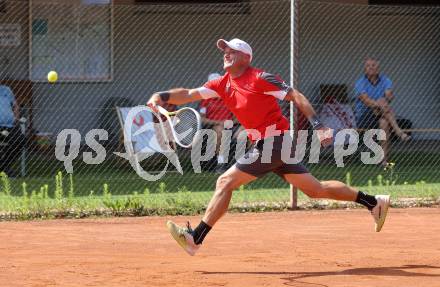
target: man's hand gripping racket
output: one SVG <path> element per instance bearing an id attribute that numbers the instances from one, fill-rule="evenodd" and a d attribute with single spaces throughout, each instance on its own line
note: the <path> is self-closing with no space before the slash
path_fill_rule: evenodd
<path id="1" fill-rule="evenodd" d="M 191 108 L 185 107 L 173 112 L 169 112 L 160 105 L 164 102 L 157 96 L 153 95 L 146 105 L 150 107 L 153 113 L 160 114 L 164 115 L 169 123 L 175 142 L 182 147 L 187 148 L 191 147 L 196 136 L 198 131 L 201 129 L 201 118 L 198 112 Z M 163 125 L 163 121 L 159 120 L 160 124 Z M 160 115 L 155 115 L 159 118 L 160 118 Z"/>

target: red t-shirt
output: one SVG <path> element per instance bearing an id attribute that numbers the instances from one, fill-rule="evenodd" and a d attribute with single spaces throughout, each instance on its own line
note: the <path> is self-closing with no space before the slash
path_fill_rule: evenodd
<path id="1" fill-rule="evenodd" d="M 228 120 L 232 120 L 232 114 L 229 110 L 224 104 L 221 98 L 212 98 L 208 99 L 205 99 L 201 101 L 200 108 L 201 113 L 205 114 L 206 119 L 222 121 Z"/>
<path id="2" fill-rule="evenodd" d="M 233 78 L 227 73 L 223 76 L 217 79 L 207 82 L 203 87 L 212 91 L 208 94 L 215 94 L 222 99 L 225 105 L 236 117 L 245 129 L 255 129 L 260 133 L 262 138 L 274 135 L 266 133 L 266 128 L 273 126 L 277 130 L 282 132 L 289 129 L 289 122 L 287 118 L 283 116 L 279 105 L 276 99 L 284 99 L 285 95 L 289 92 L 291 88 L 283 82 L 280 78 L 256 68 L 250 67 L 239 77 Z M 254 141 L 260 139 L 249 132 L 249 138 Z"/>

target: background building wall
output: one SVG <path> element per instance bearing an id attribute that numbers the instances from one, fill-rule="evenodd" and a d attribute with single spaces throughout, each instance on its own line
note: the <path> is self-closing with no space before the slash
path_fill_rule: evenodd
<path id="1" fill-rule="evenodd" d="M 90 129 L 100 127 L 102 115 L 113 111 L 103 109 L 112 98 L 123 98 L 132 105 L 144 104 L 153 92 L 175 87 L 197 87 L 204 83 L 209 73 L 222 71 L 222 54 L 214 47 L 217 39 L 239 37 L 249 42 L 254 50 L 254 65 L 279 75 L 288 81 L 290 60 L 290 1 L 259 1 L 251 4 L 249 12 L 241 14 L 193 13 L 188 8 L 184 12 L 176 6 L 154 12 L 147 6 L 137 5 L 115 5 L 113 9 L 114 17 L 113 81 L 93 83 L 59 83 L 52 85 L 45 83 L 34 83 L 35 129 L 56 134 L 64 128 L 77 128 L 83 135 Z M 355 81 L 362 75 L 365 56 L 376 56 L 381 62 L 382 71 L 392 79 L 395 85 L 396 100 L 393 106 L 397 114 L 413 121 L 415 127 L 440 127 L 438 96 L 440 68 L 439 10 L 434 8 L 392 8 L 380 7 L 381 11 L 369 8 L 364 1 L 341 1 L 334 3 L 302 1 L 300 7 L 300 89 L 316 103 L 319 98 L 319 85 L 331 83 L 346 84 L 351 92 Z M 28 28 L 27 1 L 21 1 L 11 6 L 7 14 L 0 15 L 0 23 L 19 22 L 23 27 L 22 45 L 16 48 L 0 47 L 0 68 L 3 77 L 28 78 Z M 439 138 L 437 134 L 421 134 L 420 137 Z M 213 12 L 219 7 L 215 4 L 210 6 Z M 348 4 L 344 2 L 355 2 L 358 4 Z M 118 118 L 114 115 L 115 124 Z"/>
<path id="2" fill-rule="evenodd" d="M 0 14 L 0 25 L 9 24 L 19 24 L 21 31 L 20 46 L 0 46 L 0 78 L 24 79 L 28 79 L 28 40 L 29 36 L 28 23 L 29 18 L 28 15 L 28 1 L 22 0 L 15 1 L 4 1 L 6 12 Z"/>

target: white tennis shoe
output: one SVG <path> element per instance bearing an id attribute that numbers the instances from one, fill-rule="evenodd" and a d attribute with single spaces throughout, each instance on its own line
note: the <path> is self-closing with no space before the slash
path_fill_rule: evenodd
<path id="1" fill-rule="evenodd" d="M 195 244 L 194 239 L 192 233 L 193 232 L 189 224 L 189 222 L 187 223 L 187 227 L 183 227 L 179 226 L 173 222 L 171 221 L 167 221 L 167 227 L 170 232 L 172 236 L 176 241 L 189 255 L 194 256 L 197 251 L 200 247 L 200 245 Z"/>
<path id="2" fill-rule="evenodd" d="M 375 230 L 376 232 L 380 232 L 384 224 L 387 214 L 390 203 L 390 196 L 388 195 L 376 195 L 375 197 L 377 201 L 377 205 L 371 210 L 371 213 L 375 221 Z"/>

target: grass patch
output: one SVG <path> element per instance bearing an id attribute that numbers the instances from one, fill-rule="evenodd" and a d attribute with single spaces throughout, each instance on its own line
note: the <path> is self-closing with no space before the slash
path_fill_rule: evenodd
<path id="1" fill-rule="evenodd" d="M 177 188 L 169 187 L 166 182 L 159 182 L 154 190 L 146 187 L 142 190 L 134 190 L 123 195 L 109 183 L 101 183 L 100 187 L 90 191 L 85 195 L 83 191 L 78 192 L 77 178 L 57 172 L 52 183 L 43 183 L 38 188 L 26 182 L 21 182 L 21 186 L 16 190 L 17 186 L 11 183 L 9 178 L 4 173 L 0 173 L 0 220 L 20 220 L 38 218 L 78 218 L 92 216 L 137 216 L 160 215 L 187 215 L 198 214 L 204 211 L 214 191 L 192 191 L 184 185 Z M 367 180 L 367 185 L 359 186 L 360 189 L 371 194 L 390 194 L 395 201 L 404 201 L 410 198 L 427 200 L 435 204 L 440 200 L 440 183 L 429 183 L 422 181 L 411 184 L 407 183 L 397 184 L 389 173 L 384 175 L 380 174 L 374 179 Z M 279 188 L 257 188 L 251 184 L 235 191 L 230 208 L 231 211 L 254 211 L 283 210 L 288 208 L 289 194 L 287 186 Z M 304 194 L 299 193 L 299 200 L 300 206 L 314 208 L 321 208 L 322 206 L 335 207 L 334 202 L 309 200 Z M 353 174 L 347 173 L 344 181 L 353 182 Z"/>
<path id="2" fill-rule="evenodd" d="M 86 165 L 80 157 L 73 162 L 76 196 L 87 196 L 92 192 L 97 195 L 102 193 L 104 183 L 108 184 L 114 195 L 129 195 L 135 192 L 141 193 L 147 188 L 153 192 L 161 188 L 159 184 L 164 183 L 168 191 L 176 191 L 180 188 L 184 187 L 193 192 L 213 190 L 218 174 L 205 171 L 200 174 L 193 173 L 188 155 L 181 155 L 181 159 L 184 170 L 184 176 L 172 171 L 168 172 L 159 182 L 148 182 L 139 177 L 128 164 L 110 155 L 101 165 Z M 423 181 L 427 183 L 440 183 L 440 173 L 438 167 L 440 163 L 440 152 L 434 151 L 392 152 L 391 159 L 396 163 L 391 173 L 378 166 L 370 165 L 365 165 L 359 162 L 360 155 L 353 155 L 353 159 L 347 158 L 345 168 L 336 167 L 333 156 L 322 154 L 318 164 L 306 164 L 312 174 L 321 180 L 335 179 L 345 182 L 347 174 L 351 175 L 350 182 L 352 186 L 368 186 L 370 180 L 376 182 L 377 176 L 381 175 L 384 181 L 388 180 L 397 185 L 402 185 L 406 182 L 412 184 Z M 39 190 L 41 186 L 48 185 L 50 196 L 53 196 L 53 192 L 56 188 L 56 183 L 53 179 L 55 174 L 60 170 L 64 170 L 63 163 L 48 155 L 30 154 L 28 160 L 27 177 L 10 180 L 10 189 L 11 195 L 21 196 L 22 183 L 26 182 L 29 191 Z M 278 176 L 270 174 L 265 177 L 254 182 L 249 185 L 251 189 L 271 189 L 288 188 L 287 184 L 280 180 Z M 144 165 L 146 170 L 162 170 L 164 162 L 162 158 L 150 159 Z"/>
<path id="3" fill-rule="evenodd" d="M 92 192 L 95 194 L 102 194 L 103 184 L 105 183 L 112 188 L 112 194 L 125 195 L 133 194 L 135 192 L 142 193 L 147 188 L 153 192 L 161 189 L 161 184 L 165 184 L 167 191 L 175 191 L 184 186 L 193 192 L 214 190 L 218 174 L 210 172 L 205 172 L 198 174 L 191 171 L 185 171 L 183 176 L 178 173 L 171 172 L 166 174 L 160 181 L 154 182 L 148 182 L 137 176 L 133 170 L 120 170 L 122 169 L 106 170 L 91 169 L 86 172 L 75 171 L 74 175 L 76 196 L 86 196 Z M 440 177 L 438 169 L 431 166 L 425 166 L 411 167 L 396 165 L 392 175 L 388 172 L 377 166 L 368 166 L 352 165 L 342 168 L 337 168 L 332 165 L 318 164 L 310 164 L 308 167 L 313 175 L 321 180 L 325 180 L 334 179 L 346 182 L 347 174 L 350 174 L 350 183 L 354 186 L 368 186 L 368 182 L 372 181 L 376 184 L 378 176 L 382 176 L 384 183 L 387 179 L 397 185 L 402 185 L 406 182 L 412 184 L 423 181 L 427 183 L 440 183 Z M 48 185 L 51 197 L 56 186 L 53 175 L 45 175 L 20 178 L 10 180 L 10 193 L 17 196 L 21 194 L 22 185 L 25 181 L 29 190 L 39 190 L 41 186 Z M 288 188 L 288 185 L 277 176 L 273 174 L 269 174 L 263 178 L 251 183 L 248 187 L 252 189 L 257 189 Z"/>

